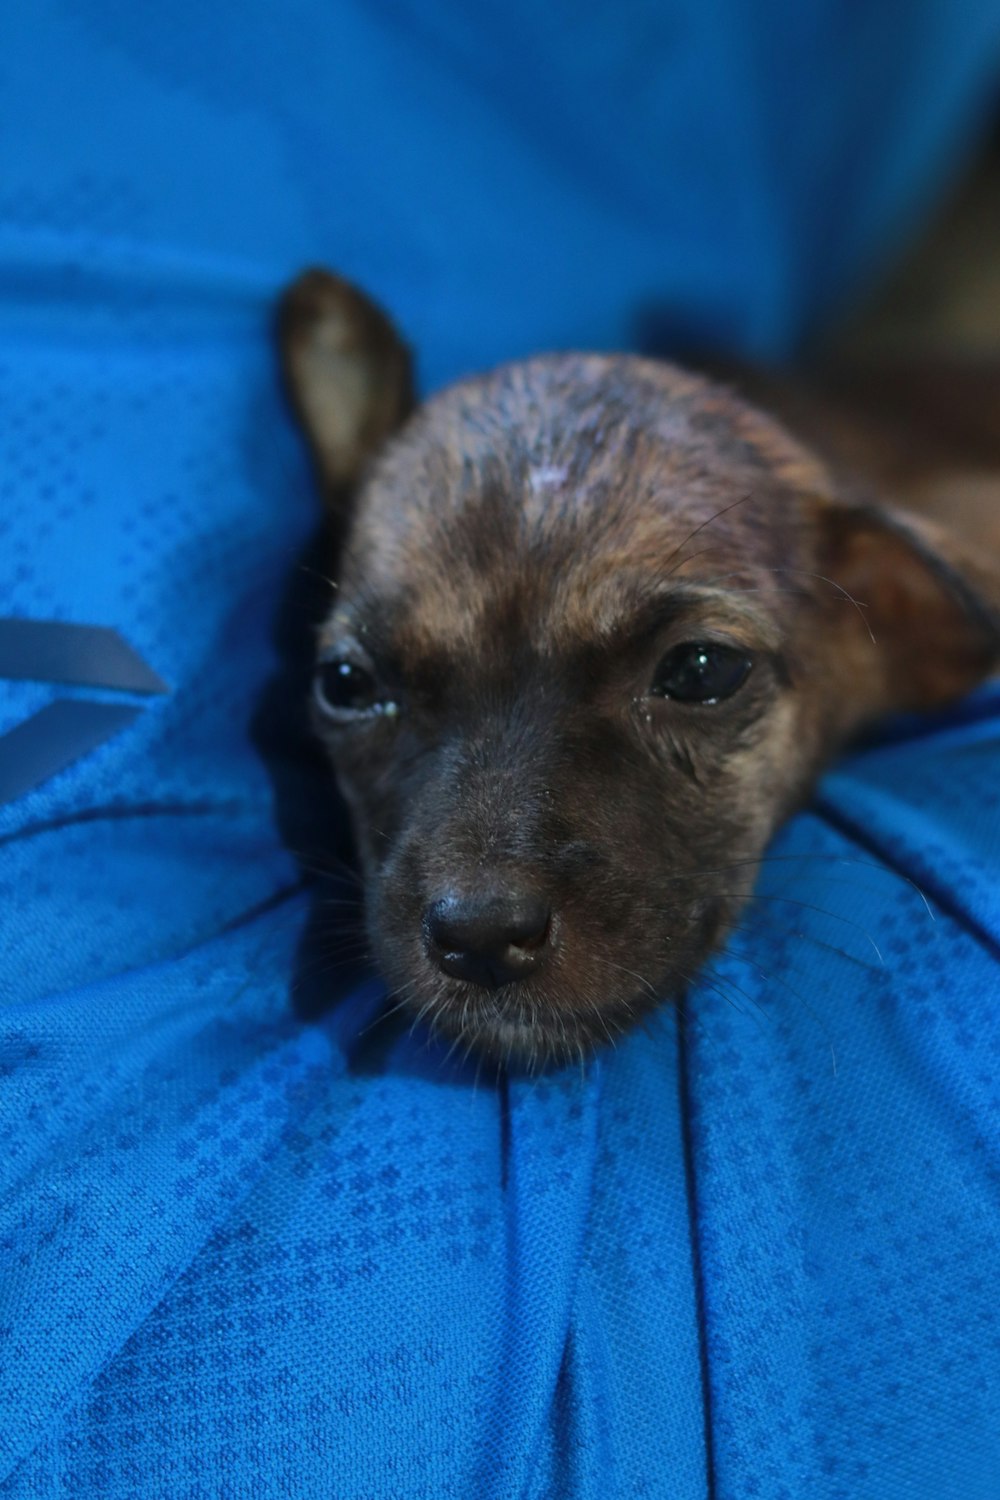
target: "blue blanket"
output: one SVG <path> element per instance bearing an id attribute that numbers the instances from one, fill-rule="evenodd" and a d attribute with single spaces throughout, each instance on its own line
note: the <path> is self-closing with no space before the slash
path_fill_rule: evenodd
<path id="1" fill-rule="evenodd" d="M 383 1021 L 379 981 L 357 967 L 349 879 L 312 885 L 298 862 L 340 818 L 331 784 L 291 711 L 308 610 L 292 587 L 316 518 L 309 474 L 276 386 L 268 322 L 277 288 L 305 263 L 326 261 L 379 295 L 420 352 L 424 386 L 538 347 L 656 347 L 697 338 L 757 355 L 784 354 L 887 256 L 972 136 L 1000 70 L 1000 5 L 904 0 L 685 0 L 461 6 L 452 0 L 234 1 L 42 0 L 4 9 L 0 189 L 0 616 L 73 628 L 0 637 L 0 923 L 0 1496 L 316 1500 L 921 1497 L 1000 1495 L 1000 693 L 988 690 L 948 716 L 898 730 L 840 767 L 774 845 L 743 926 L 684 1006 L 589 1065 L 537 1080 L 486 1078 L 422 1034 Z M 73 756 L 43 765 L 54 722 Z"/>

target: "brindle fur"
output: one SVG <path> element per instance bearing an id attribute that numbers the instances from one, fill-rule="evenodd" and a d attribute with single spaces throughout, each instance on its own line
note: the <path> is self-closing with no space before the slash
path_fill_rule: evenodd
<path id="1" fill-rule="evenodd" d="M 631 357 L 560 355 L 531 359 L 455 385 L 410 414 L 409 360 L 384 315 L 347 283 L 314 270 L 293 286 L 282 305 L 282 342 L 287 378 L 330 499 L 337 599 L 322 632 L 320 652 L 359 641 L 402 711 L 343 729 L 317 718 L 352 814 L 366 887 L 368 931 L 387 982 L 435 1026 L 489 1054 L 536 1062 L 567 1058 L 620 1033 L 664 1000 L 679 995 L 734 922 L 774 828 L 805 800 L 819 770 L 861 728 L 889 710 L 930 708 L 964 692 L 992 670 L 1000 655 L 1000 572 L 935 524 L 874 505 L 864 481 L 825 461 L 733 391 L 670 365 Z M 549 959 L 536 973 L 494 992 L 443 975 L 427 959 L 420 933 L 426 904 L 453 882 L 529 883 L 554 910 Z M 656 665 L 673 643 L 710 638 L 741 644 L 756 660 L 744 689 L 716 706 L 683 705 L 648 695 Z"/>

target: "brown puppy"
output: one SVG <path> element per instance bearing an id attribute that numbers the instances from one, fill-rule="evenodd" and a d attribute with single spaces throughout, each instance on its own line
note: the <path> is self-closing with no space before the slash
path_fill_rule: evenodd
<path id="1" fill-rule="evenodd" d="M 771 833 L 806 796 L 820 768 L 862 727 L 889 711 L 939 706 L 984 678 L 1000 660 L 1000 571 L 933 523 L 871 504 L 862 488 L 730 391 L 672 366 L 630 357 L 554 356 L 532 359 L 453 386 L 414 411 L 409 358 L 385 316 L 346 282 L 316 270 L 294 284 L 282 305 L 281 336 L 287 380 L 316 461 L 334 525 L 335 603 L 320 638 L 315 715 L 352 813 L 366 886 L 368 928 L 388 983 L 435 1026 L 494 1055 L 535 1062 L 568 1057 L 616 1034 L 685 986 L 734 921 Z"/>

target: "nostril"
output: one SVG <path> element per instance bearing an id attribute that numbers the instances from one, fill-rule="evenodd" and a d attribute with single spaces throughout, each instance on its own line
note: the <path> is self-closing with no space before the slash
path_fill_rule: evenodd
<path id="1" fill-rule="evenodd" d="M 515 892 L 460 893 L 452 890 L 428 906 L 423 919 L 424 937 L 429 954 L 445 973 L 495 989 L 537 968 L 550 935 L 551 913 L 547 902 L 532 893 Z"/>
<path id="2" fill-rule="evenodd" d="M 548 936 L 551 919 L 551 910 L 541 898 L 529 897 L 524 899 L 510 912 L 505 931 L 507 943 L 527 949 L 538 949 L 544 944 Z"/>

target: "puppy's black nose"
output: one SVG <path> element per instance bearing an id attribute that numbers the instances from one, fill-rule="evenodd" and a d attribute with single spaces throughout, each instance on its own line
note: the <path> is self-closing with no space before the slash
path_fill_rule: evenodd
<path id="1" fill-rule="evenodd" d="M 428 907 L 423 918 L 424 940 L 429 954 L 446 974 L 494 990 L 528 975 L 541 964 L 549 937 L 551 912 L 546 902 L 536 895 L 518 891 L 463 894 L 451 890 Z"/>

